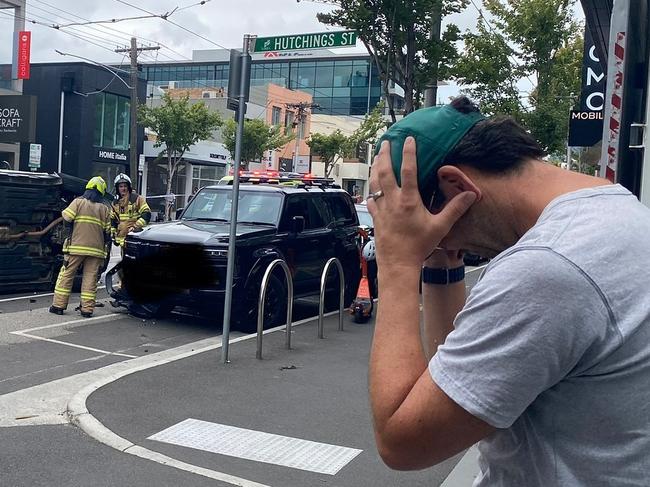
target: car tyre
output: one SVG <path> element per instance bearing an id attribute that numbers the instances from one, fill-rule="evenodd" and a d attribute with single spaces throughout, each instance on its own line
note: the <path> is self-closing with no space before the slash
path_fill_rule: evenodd
<path id="1" fill-rule="evenodd" d="M 274 271 L 269 278 L 266 295 L 266 301 L 264 309 L 264 329 L 284 324 L 286 322 L 287 306 L 287 286 L 283 279 Z M 259 292 L 261 284 L 261 278 L 257 284 L 249 288 L 248 297 L 245 301 L 245 307 L 241 309 L 237 316 L 233 320 L 233 328 L 244 333 L 253 333 L 257 331 L 258 308 Z"/>

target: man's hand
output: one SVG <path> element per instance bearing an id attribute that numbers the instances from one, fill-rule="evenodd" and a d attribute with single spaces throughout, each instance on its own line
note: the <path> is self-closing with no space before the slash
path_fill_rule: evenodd
<path id="1" fill-rule="evenodd" d="M 408 137 L 404 145 L 401 172 L 401 189 L 397 184 L 391 164 L 389 143 L 384 141 L 374 164 L 370 185 L 372 192 L 380 190 L 384 193 L 380 198 L 368 200 L 368 208 L 373 218 L 376 240 L 378 268 L 382 269 L 420 266 L 432 253 L 454 225 L 476 200 L 476 194 L 469 192 L 461 193 L 447 203 L 438 214 L 431 214 L 423 204 L 418 189 L 415 139 Z"/>

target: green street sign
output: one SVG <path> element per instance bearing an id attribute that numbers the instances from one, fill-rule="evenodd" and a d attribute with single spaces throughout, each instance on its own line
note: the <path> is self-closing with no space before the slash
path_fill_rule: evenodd
<path id="1" fill-rule="evenodd" d="M 354 31 L 341 31 L 337 32 L 328 32 L 270 37 L 257 38 L 255 41 L 254 52 L 285 51 L 294 50 L 315 49 L 339 47 L 355 47 L 357 39 L 357 33 Z"/>

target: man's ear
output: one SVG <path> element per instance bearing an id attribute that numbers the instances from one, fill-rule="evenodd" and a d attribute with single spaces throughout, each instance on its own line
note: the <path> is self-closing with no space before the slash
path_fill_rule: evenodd
<path id="1" fill-rule="evenodd" d="M 464 192 L 474 192 L 477 196 L 477 202 L 481 200 L 482 192 L 467 174 L 457 167 L 449 165 L 445 165 L 440 168 L 437 173 L 438 179 L 438 185 L 439 189 L 444 195 L 446 200 L 452 200 L 455 196 Z"/>

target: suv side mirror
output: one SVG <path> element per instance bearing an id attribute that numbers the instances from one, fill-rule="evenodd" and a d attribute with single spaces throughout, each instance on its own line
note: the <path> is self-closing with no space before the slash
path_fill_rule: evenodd
<path id="1" fill-rule="evenodd" d="M 305 228 L 305 220 L 303 216 L 294 216 L 292 219 L 291 230 L 292 228 L 292 233 L 297 234 L 303 232 Z"/>

